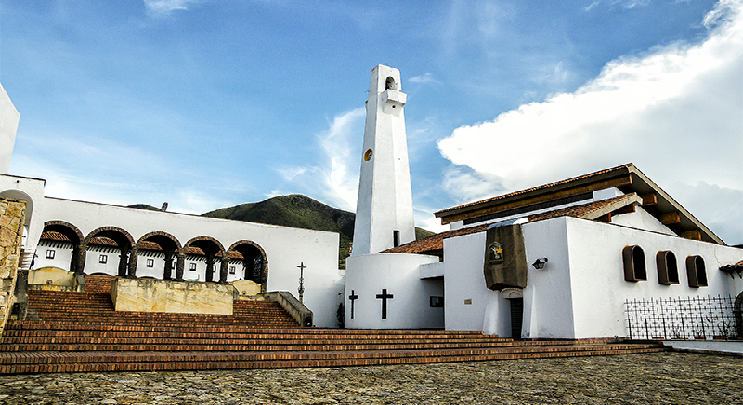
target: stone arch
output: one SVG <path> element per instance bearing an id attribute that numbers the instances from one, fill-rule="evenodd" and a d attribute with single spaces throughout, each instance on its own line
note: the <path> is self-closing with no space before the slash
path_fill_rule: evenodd
<path id="1" fill-rule="evenodd" d="M 207 267 L 205 277 L 205 282 L 214 282 L 214 262 L 215 258 L 220 258 L 220 272 L 219 283 L 226 283 L 229 257 L 222 244 L 214 238 L 209 236 L 198 236 L 189 240 L 184 247 L 184 250 L 190 247 L 200 248 L 204 253 L 206 260 Z"/>
<path id="2" fill-rule="evenodd" d="M 72 252 L 70 266 L 70 271 L 77 274 L 84 274 L 85 262 L 87 247 L 84 243 L 84 237 L 81 231 L 74 225 L 66 221 L 52 220 L 44 223 L 44 227 L 42 233 L 48 231 L 60 233 L 69 239 L 72 245 Z"/>
<path id="3" fill-rule="evenodd" d="M 268 260 L 265 250 L 258 244 L 249 240 L 241 240 L 230 245 L 229 251 L 234 251 L 240 253 L 243 258 L 244 271 L 245 271 L 243 278 L 247 280 L 251 280 L 261 285 L 261 293 L 267 292 Z"/>
<path id="4" fill-rule="evenodd" d="M 164 254 L 163 280 L 172 280 L 172 262 L 173 256 L 176 256 L 176 272 L 175 279 L 179 281 L 183 281 L 183 271 L 185 260 L 185 255 L 183 247 L 176 237 L 168 233 L 161 231 L 152 231 L 141 237 L 137 242 L 137 250 L 142 249 L 142 242 L 150 242 L 159 245 Z"/>
<path id="5" fill-rule="evenodd" d="M 84 239 L 84 245 L 86 250 L 92 238 L 98 236 L 110 238 L 116 243 L 120 250 L 120 257 L 118 269 L 118 275 L 130 278 L 136 278 L 137 262 L 137 248 L 133 237 L 125 230 L 118 227 L 107 226 L 105 227 L 100 227 L 90 232 Z"/>

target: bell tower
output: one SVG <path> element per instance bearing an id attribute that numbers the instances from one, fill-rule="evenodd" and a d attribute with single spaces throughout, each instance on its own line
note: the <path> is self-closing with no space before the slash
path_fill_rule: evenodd
<path id="1" fill-rule="evenodd" d="M 401 91 L 400 74 L 398 70 L 384 65 L 378 65 L 372 69 L 369 96 L 366 106 L 366 118 L 359 183 L 358 198 L 352 256 L 375 253 L 415 240 L 411 184 L 404 114 L 403 109 L 408 95 Z"/>
<path id="2" fill-rule="evenodd" d="M 15 141 L 17 128 L 18 128 L 20 115 L 9 98 L 4 88 L 0 84 L 0 174 L 7 174 L 11 159 Z"/>

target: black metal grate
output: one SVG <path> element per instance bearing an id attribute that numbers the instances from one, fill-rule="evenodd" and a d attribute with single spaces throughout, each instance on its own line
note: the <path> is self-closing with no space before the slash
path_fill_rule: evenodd
<path id="1" fill-rule="evenodd" d="M 639 339 L 652 339 L 656 338 L 677 339 L 708 338 L 712 337 L 728 339 L 737 338 L 734 310 L 735 297 L 731 296 L 719 296 L 649 299 L 625 300 L 625 308 L 628 329 L 630 338 Z"/>

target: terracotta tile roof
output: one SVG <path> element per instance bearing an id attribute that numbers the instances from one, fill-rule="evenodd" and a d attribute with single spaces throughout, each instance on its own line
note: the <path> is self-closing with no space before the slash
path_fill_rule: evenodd
<path id="1" fill-rule="evenodd" d="M 530 223 L 531 222 L 566 216 L 589 219 L 594 219 L 619 208 L 635 203 L 642 200 L 633 193 L 626 195 L 620 196 L 605 200 L 600 200 L 585 204 L 572 206 L 527 216 Z M 499 221 L 490 222 L 471 227 L 467 227 L 451 231 L 447 231 L 434 235 L 427 238 L 386 250 L 382 253 L 422 253 L 433 252 L 443 249 L 443 240 L 450 237 L 462 236 L 468 234 L 486 231 L 490 225 Z"/>
<path id="2" fill-rule="evenodd" d="M 626 195 L 620 196 L 605 200 L 600 200 L 585 204 L 579 205 L 575 205 L 542 213 L 534 214 L 528 216 L 529 222 L 533 222 L 553 218 L 565 216 L 579 218 L 594 219 L 598 216 L 607 214 L 604 209 L 608 207 L 617 206 L 613 209 L 619 208 L 622 206 L 628 205 L 641 199 L 637 198 L 635 193 Z M 595 214 L 593 217 L 591 214 Z"/>
<path id="3" fill-rule="evenodd" d="M 732 274 L 734 272 L 740 275 L 743 274 L 743 260 L 742 260 L 734 264 L 722 266 L 720 268 L 721 271 Z"/>
<path id="4" fill-rule="evenodd" d="M 461 210 L 461 209 L 478 205 L 485 203 L 495 202 L 536 191 L 542 189 L 547 189 L 581 180 L 589 179 L 593 177 L 597 177 L 611 172 L 630 168 L 633 164 L 625 164 L 613 168 L 601 170 L 596 172 L 575 177 L 566 179 L 559 181 L 506 194 L 454 207 L 438 211 L 434 214 L 438 217 L 449 212 Z"/>
<path id="5" fill-rule="evenodd" d="M 383 251 L 383 253 L 422 253 L 431 252 L 439 250 L 443 250 L 443 240 L 450 237 L 460 236 L 485 231 L 491 223 L 479 225 L 472 227 L 468 227 L 450 231 L 446 231 L 426 238 L 421 240 L 414 241 L 407 244 L 402 245 Z"/>
<path id="6" fill-rule="evenodd" d="M 70 242 L 71 244 L 71 240 L 68 237 L 63 234 L 59 232 L 53 231 L 43 231 L 40 240 L 43 240 L 55 241 L 64 242 Z"/>
<path id="7" fill-rule="evenodd" d="M 646 211 L 657 218 L 662 222 L 670 216 L 678 215 L 676 221 L 668 223 L 669 228 L 679 236 L 691 239 L 720 244 L 725 244 L 721 239 L 643 173 L 632 164 L 627 164 L 612 168 L 535 187 L 439 211 L 434 214 L 444 224 L 462 221 L 477 222 L 493 220 L 500 214 L 506 214 L 510 211 L 526 211 L 532 207 L 553 205 L 563 199 L 574 199 L 591 192 L 616 187 L 627 194 L 634 193 L 646 200 L 642 204 Z"/>
<path id="8" fill-rule="evenodd" d="M 43 231 L 40 240 L 63 242 L 67 242 L 71 243 L 70 239 L 60 232 L 52 231 Z M 90 245 L 109 246 L 118 247 L 117 243 L 111 238 L 98 236 L 100 237 L 95 237 L 90 240 Z M 163 251 L 160 245 L 156 243 L 147 241 L 142 241 L 137 244 L 138 249 L 156 251 Z M 203 250 L 197 247 L 187 247 L 184 252 L 188 255 L 205 256 Z M 238 252 L 232 250 L 229 254 L 230 259 L 241 259 L 244 257 Z"/>

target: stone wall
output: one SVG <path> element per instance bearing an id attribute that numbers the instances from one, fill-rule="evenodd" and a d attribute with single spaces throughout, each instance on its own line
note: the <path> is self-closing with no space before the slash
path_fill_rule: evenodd
<path id="1" fill-rule="evenodd" d="M 25 220 L 26 206 L 26 201 L 0 198 L 0 335 L 2 332 L 14 301 L 13 299 L 21 252 L 23 225 Z"/>

